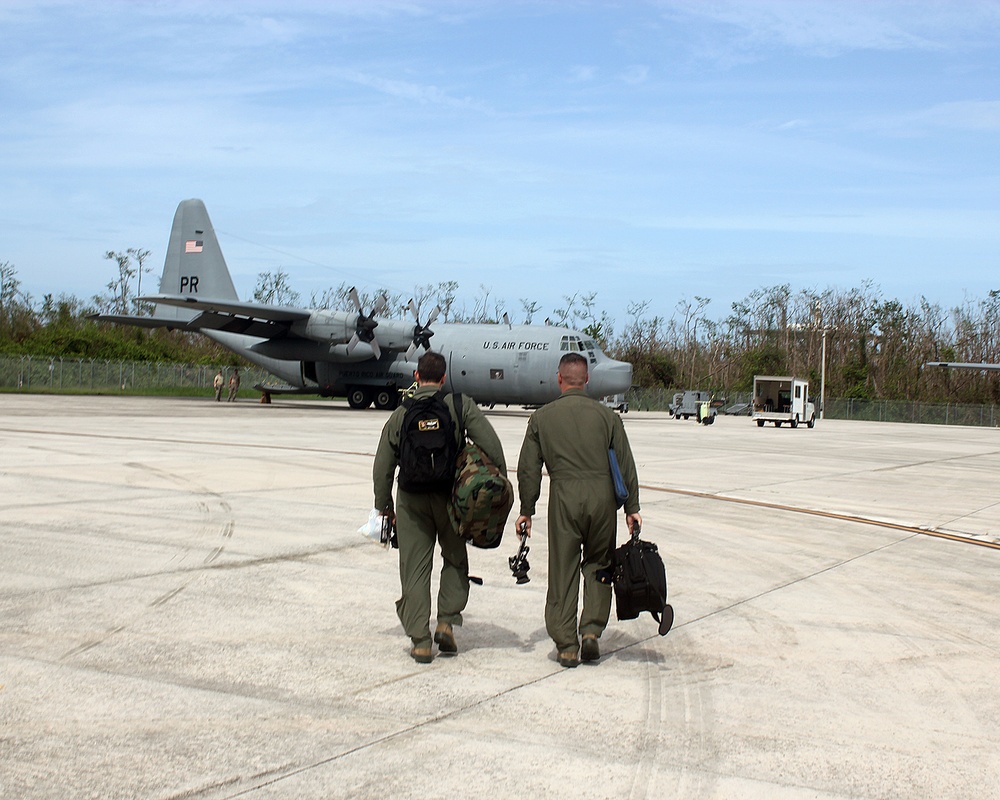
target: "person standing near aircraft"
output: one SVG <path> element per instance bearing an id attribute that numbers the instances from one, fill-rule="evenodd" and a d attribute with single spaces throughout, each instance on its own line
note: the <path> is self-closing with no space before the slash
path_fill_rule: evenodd
<path id="1" fill-rule="evenodd" d="M 213 384 L 215 395 L 215 399 L 217 402 L 221 401 L 221 396 L 224 383 L 223 371 L 220 368 L 214 379 Z"/>
<path id="2" fill-rule="evenodd" d="M 530 417 L 519 457 L 517 474 L 520 500 L 520 515 L 514 523 L 517 531 L 530 537 L 532 519 L 540 493 L 543 462 L 551 479 L 548 509 L 548 583 L 545 613 L 546 630 L 556 644 L 559 664 L 564 667 L 577 667 L 581 654 L 584 661 L 596 661 L 601 656 L 598 641 L 607 624 L 611 611 L 612 585 L 598 573 L 608 574 L 616 539 L 616 503 L 609 465 L 609 448 L 614 448 L 628 494 L 624 507 L 629 532 L 640 523 L 637 470 L 620 416 L 587 396 L 588 361 L 577 353 L 566 353 L 559 362 L 557 380 L 561 394 L 559 398 L 535 411 Z M 577 614 L 581 572 L 583 577 L 583 606 L 578 625 Z"/>
<path id="3" fill-rule="evenodd" d="M 234 368 L 229 381 L 229 390 L 228 401 L 231 402 L 235 401 L 237 394 L 239 390 L 241 381 L 238 369 Z"/>
<path id="4" fill-rule="evenodd" d="M 455 410 L 455 395 L 443 393 L 446 370 L 445 357 L 429 350 L 420 357 L 415 374 L 417 387 L 413 397 L 394 410 L 383 429 L 373 465 L 375 508 L 387 515 L 397 528 L 401 597 L 396 603 L 397 614 L 412 644 L 410 655 L 418 664 L 432 661 L 432 639 L 429 626 L 431 610 L 431 573 L 435 540 L 440 546 L 443 560 L 437 602 L 437 625 L 433 638 L 442 653 L 457 653 L 453 626 L 460 626 L 469 595 L 469 565 L 466 542 L 455 532 L 449 511 L 449 498 L 454 479 L 454 454 L 449 462 L 444 486 L 426 491 L 404 489 L 404 466 L 401 462 L 404 436 L 412 435 L 403 429 L 410 408 L 434 407 L 450 417 L 454 438 L 453 454 L 460 452 L 464 441 Z M 461 396 L 464 428 L 467 434 L 506 475 L 506 467 L 501 443 L 493 427 L 470 396 Z M 398 466 L 401 470 L 394 507 L 391 487 Z M 430 417 L 421 428 L 439 427 L 440 420 Z M 439 399 L 443 406 L 433 401 Z"/>

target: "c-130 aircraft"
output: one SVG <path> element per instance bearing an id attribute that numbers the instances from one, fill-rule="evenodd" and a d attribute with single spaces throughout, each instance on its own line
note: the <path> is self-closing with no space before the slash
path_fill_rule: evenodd
<path id="1" fill-rule="evenodd" d="M 578 351 L 589 359 L 590 377 L 586 392 L 595 399 L 625 392 L 631 385 L 632 365 L 609 358 L 588 334 L 558 326 L 442 323 L 431 330 L 437 309 L 422 326 L 418 320 L 375 319 L 384 308 L 383 299 L 366 315 L 352 289 L 356 312 L 288 307 L 240 301 L 203 201 L 191 198 L 180 203 L 175 214 L 158 293 L 137 298 L 154 304 L 153 316 L 97 315 L 96 320 L 152 328 L 163 327 L 201 333 L 288 383 L 287 387 L 256 386 L 266 392 L 346 397 L 351 408 L 393 409 L 399 402 L 399 390 L 412 384 L 419 348 L 437 350 L 448 360 L 446 390 L 468 394 L 481 404 L 542 405 L 560 395 L 556 380 L 558 361 L 565 352 Z M 411 300 L 410 310 L 416 318 L 416 310 Z"/>

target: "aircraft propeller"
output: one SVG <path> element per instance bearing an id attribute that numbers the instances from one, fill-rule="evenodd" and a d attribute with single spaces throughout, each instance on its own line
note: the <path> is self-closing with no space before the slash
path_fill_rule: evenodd
<path id="1" fill-rule="evenodd" d="M 356 288 L 352 286 L 349 295 L 357 310 L 356 330 L 347 346 L 347 352 L 351 354 L 359 342 L 365 342 L 370 345 L 376 359 L 381 359 L 381 350 L 375 336 L 375 329 L 378 325 L 375 316 L 381 313 L 387 305 L 387 300 L 384 295 L 379 297 L 372 309 L 371 313 L 367 315 L 364 314 Z"/>
<path id="2" fill-rule="evenodd" d="M 425 351 L 430 351 L 430 339 L 434 334 L 430 326 L 436 319 L 440 312 L 440 307 L 436 306 L 431 313 L 424 325 L 420 324 L 416 306 L 412 298 L 409 302 L 408 307 L 416 323 L 414 327 L 412 341 L 406 352 L 406 359 L 410 360 L 413 354 L 419 346 L 423 347 Z"/>

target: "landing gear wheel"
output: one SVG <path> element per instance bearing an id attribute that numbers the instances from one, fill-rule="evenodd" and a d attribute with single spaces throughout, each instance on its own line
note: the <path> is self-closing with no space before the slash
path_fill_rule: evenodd
<path id="1" fill-rule="evenodd" d="M 372 395 L 370 390 L 366 387 L 356 387 L 349 387 L 347 395 L 348 402 L 350 407 L 356 409 L 364 409 L 369 407 L 372 403 Z"/>
<path id="2" fill-rule="evenodd" d="M 398 404 L 398 391 L 393 388 L 385 388 L 379 389 L 375 392 L 374 399 L 374 404 L 377 409 L 384 410 L 393 410 Z"/>

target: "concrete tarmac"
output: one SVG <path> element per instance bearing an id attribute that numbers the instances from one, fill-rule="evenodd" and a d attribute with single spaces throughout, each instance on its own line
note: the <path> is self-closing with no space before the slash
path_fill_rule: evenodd
<path id="1" fill-rule="evenodd" d="M 663 639 L 650 616 L 608 625 L 599 663 L 562 670 L 545 632 L 546 524 L 540 512 L 531 544 L 531 583 L 516 586 L 506 563 L 517 547 L 513 535 L 496 551 L 471 551 L 472 571 L 486 581 L 473 589 L 456 656 L 415 665 L 393 609 L 399 591 L 396 554 L 358 535 L 372 505 L 371 459 L 387 413 L 320 401 L 216 403 L 209 399 L 53 397 L 0 394 L 0 797 L 10 798 L 732 798 L 1000 798 L 1000 609 L 1000 434 L 997 430 L 821 420 L 815 429 L 758 428 L 745 418 L 721 418 L 709 428 L 656 413 L 629 413 L 624 419 L 639 465 L 644 536 L 658 544 L 667 566 L 676 624 Z M 515 464 L 528 412 L 512 409 L 489 414 Z"/>

